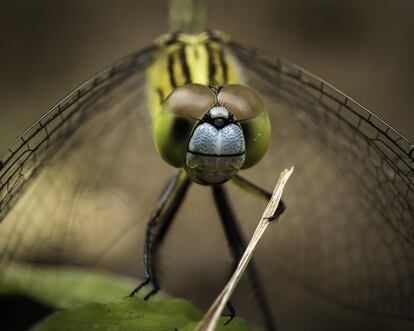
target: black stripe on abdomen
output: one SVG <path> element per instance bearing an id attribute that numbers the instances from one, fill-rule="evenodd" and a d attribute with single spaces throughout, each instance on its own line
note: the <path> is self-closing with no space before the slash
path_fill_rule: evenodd
<path id="1" fill-rule="evenodd" d="M 168 56 L 168 70 L 170 82 L 171 85 L 173 89 L 177 88 L 177 85 L 176 80 L 174 74 L 174 58 L 173 53 L 170 53 Z"/>
<path id="2" fill-rule="evenodd" d="M 179 58 L 182 69 L 185 79 L 185 83 L 187 84 L 192 83 L 190 70 L 187 61 L 185 51 L 185 46 L 182 46 L 179 50 Z"/>
<path id="3" fill-rule="evenodd" d="M 213 51 L 209 43 L 206 43 L 205 45 L 208 56 L 208 68 L 209 84 L 212 85 L 217 85 L 217 82 L 215 81 L 216 69 L 217 71 L 216 65 L 214 60 L 214 56 Z"/>
<path id="4" fill-rule="evenodd" d="M 223 74 L 223 85 L 226 85 L 228 81 L 228 65 L 225 58 L 224 51 L 222 47 L 220 47 L 219 53 L 219 57 L 222 70 Z"/>

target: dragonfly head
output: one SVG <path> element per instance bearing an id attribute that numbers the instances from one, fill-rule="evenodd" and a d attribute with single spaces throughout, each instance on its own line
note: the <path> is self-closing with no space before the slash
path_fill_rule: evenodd
<path id="1" fill-rule="evenodd" d="M 266 151 L 270 138 L 270 123 L 268 115 L 262 102 L 257 94 L 248 87 L 233 84 L 217 88 L 208 87 L 198 84 L 189 84 L 175 90 L 163 103 L 161 111 L 154 120 L 154 137 L 157 148 L 164 160 L 172 166 L 184 168 L 192 179 L 196 182 L 207 185 L 223 183 L 228 180 L 238 171 L 252 166 L 260 160 Z"/>

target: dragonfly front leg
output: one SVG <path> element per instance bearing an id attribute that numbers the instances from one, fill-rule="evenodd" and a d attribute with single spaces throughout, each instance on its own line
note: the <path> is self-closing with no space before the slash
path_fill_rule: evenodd
<path id="1" fill-rule="evenodd" d="M 156 276 L 154 256 L 159 246 L 166 234 L 174 218 L 184 199 L 189 186 L 191 182 L 188 177 L 184 172 L 181 171 L 169 181 L 162 193 L 148 222 L 147 227 L 144 245 L 144 254 L 143 258 L 144 270 L 144 281 L 137 286 L 130 294 L 130 296 L 134 296 L 138 291 L 148 284 L 152 284 L 152 290 L 143 298 L 146 300 L 159 291 L 160 287 Z M 158 229 L 155 235 L 153 237 L 153 230 L 158 225 Z"/>
<path id="2" fill-rule="evenodd" d="M 244 178 L 238 175 L 232 176 L 232 182 L 245 191 L 267 201 L 271 200 L 272 193 L 251 182 Z M 268 219 L 271 221 L 278 219 L 282 215 L 286 208 L 285 204 L 281 199 L 275 213 Z"/>
<path id="3" fill-rule="evenodd" d="M 236 220 L 224 187 L 220 185 L 221 186 L 213 186 L 213 197 L 221 219 L 225 232 L 227 240 L 233 256 L 233 261 L 232 272 L 235 270 L 246 246 L 245 241 L 236 221 Z M 257 301 L 260 307 L 264 322 L 268 331 L 276 331 L 276 326 L 267 300 L 257 271 L 253 260 L 251 260 L 247 267 L 247 271 L 250 281 L 255 292 Z"/>

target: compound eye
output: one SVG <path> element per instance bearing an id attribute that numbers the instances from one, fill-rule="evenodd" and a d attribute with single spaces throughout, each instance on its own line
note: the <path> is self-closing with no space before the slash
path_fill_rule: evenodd
<path id="1" fill-rule="evenodd" d="M 251 89 L 241 85 L 231 84 L 223 87 L 218 94 L 218 99 L 219 103 L 229 110 L 233 114 L 234 118 L 242 127 L 246 145 L 245 160 L 243 167 L 245 169 L 250 167 L 257 163 L 264 155 L 270 142 L 271 128 L 269 117 L 264 105 L 257 93 Z"/>
<path id="2" fill-rule="evenodd" d="M 162 110 L 182 117 L 191 118 L 199 120 L 215 103 L 215 96 L 213 91 L 209 88 L 200 84 L 188 84 L 178 88 L 168 96 L 162 105 Z"/>
<path id="3" fill-rule="evenodd" d="M 244 135 L 246 147 L 246 157 L 245 162 L 243 166 L 244 169 L 248 168 L 256 164 L 264 155 L 267 149 L 270 142 L 271 131 L 271 127 L 269 118 L 267 112 L 262 115 L 248 120 L 240 121 L 239 124 L 241 125 Z"/>
<path id="4" fill-rule="evenodd" d="M 218 99 L 219 103 L 228 108 L 234 117 L 236 121 L 241 121 L 253 118 L 261 115 L 266 112 L 264 105 L 257 93 L 251 89 L 247 87 L 240 85 L 234 84 L 230 84 L 223 87 L 220 91 L 218 95 Z"/>
<path id="5" fill-rule="evenodd" d="M 212 106 L 215 102 L 215 96 L 213 91 L 207 87 L 199 84 L 188 84 L 173 91 L 161 105 L 160 111 L 154 114 L 154 123 L 153 128 L 155 145 L 159 153 L 166 162 L 175 167 L 182 167 L 184 164 L 186 151 L 193 129 L 196 124 Z"/>

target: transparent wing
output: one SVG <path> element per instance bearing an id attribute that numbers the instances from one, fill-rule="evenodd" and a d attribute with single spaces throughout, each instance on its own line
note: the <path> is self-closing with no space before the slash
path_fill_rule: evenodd
<path id="1" fill-rule="evenodd" d="M 327 298 L 362 311 L 409 319 L 414 319 L 414 192 L 413 145 L 375 115 L 329 84 L 292 63 L 278 59 L 233 41 L 231 46 L 242 66 L 247 84 L 255 88 L 261 94 L 268 106 L 272 122 L 272 140 L 269 153 L 257 168 L 248 171 L 248 177 L 270 189 L 277 173 L 282 169 L 294 165 L 295 171 L 288 185 L 284 196 L 287 206 L 286 213 L 268 236 L 261 257 L 262 270 L 267 276 L 267 284 L 278 282 L 277 276 L 282 270 L 301 282 L 310 289 Z M 252 206 L 240 200 L 239 207 L 240 215 L 245 215 Z M 278 292 L 271 290 L 271 296 L 277 296 Z"/>
<path id="2" fill-rule="evenodd" d="M 93 112 L 90 106 L 99 103 L 102 97 L 108 95 L 132 75 L 139 73 L 151 62 L 152 50 L 153 46 L 123 58 L 99 72 L 86 81 L 45 114 L 11 144 L 0 160 L 0 221 L 4 218 L 18 195 L 26 183 L 54 151 L 72 135 Z"/>
<path id="3" fill-rule="evenodd" d="M 274 60 L 234 42 L 232 48 L 245 72 L 246 82 L 262 95 L 271 113 L 273 131 L 270 149 L 266 156 L 257 166 L 241 174 L 271 190 L 282 168 L 295 165 L 295 173 L 288 185 L 284 198 L 288 209 L 279 222 L 270 227 L 255 257 L 278 323 L 289 329 L 325 329 L 334 325 L 336 330 L 363 325 L 361 329 L 402 326 L 394 321 L 371 319 L 366 315 L 350 316 L 329 302 L 337 302 L 365 311 L 409 319 L 413 319 L 413 185 L 412 152 L 407 141 L 377 118 L 324 82 L 289 63 Z M 43 264 L 68 265 L 105 268 L 134 277 L 142 277 L 142 249 L 146 222 L 164 185 L 175 170 L 165 165 L 154 149 L 148 108 L 145 99 L 145 68 L 151 64 L 153 50 L 149 48 L 118 62 L 84 84 L 37 122 L 13 144 L 1 160 L 0 171 L 0 265 L 4 273 L 15 263 L 37 268 Z M 193 185 L 161 249 L 163 278 L 162 289 L 174 295 L 189 298 L 202 308 L 207 307 L 225 282 L 232 263 L 223 231 L 207 187 Z M 264 208 L 264 204 L 228 183 L 234 207 L 246 237 L 250 236 Z M 260 321 L 260 307 L 254 306 L 253 293 L 244 280 L 232 299 L 238 314 L 254 321 Z"/>
<path id="4" fill-rule="evenodd" d="M 142 196 L 146 184 L 141 182 L 154 168 L 154 164 L 164 165 L 160 162 L 154 162 L 150 157 L 158 158 L 152 148 L 149 114 L 145 99 L 145 68 L 152 62 L 153 48 L 149 47 L 120 60 L 91 78 L 56 105 L 13 143 L 0 161 L 0 264 L 3 270 L 12 262 L 22 261 L 97 265 L 99 260 L 110 247 L 114 251 L 118 236 L 128 234 L 134 226 L 140 233 L 139 222 L 132 222 L 142 215 L 149 215 L 133 200 Z M 163 176 L 159 175 L 153 182 L 162 181 Z M 151 199 L 151 192 L 141 199 Z M 140 150 L 150 150 L 146 155 Z M 147 203 L 149 211 L 152 205 Z"/>

